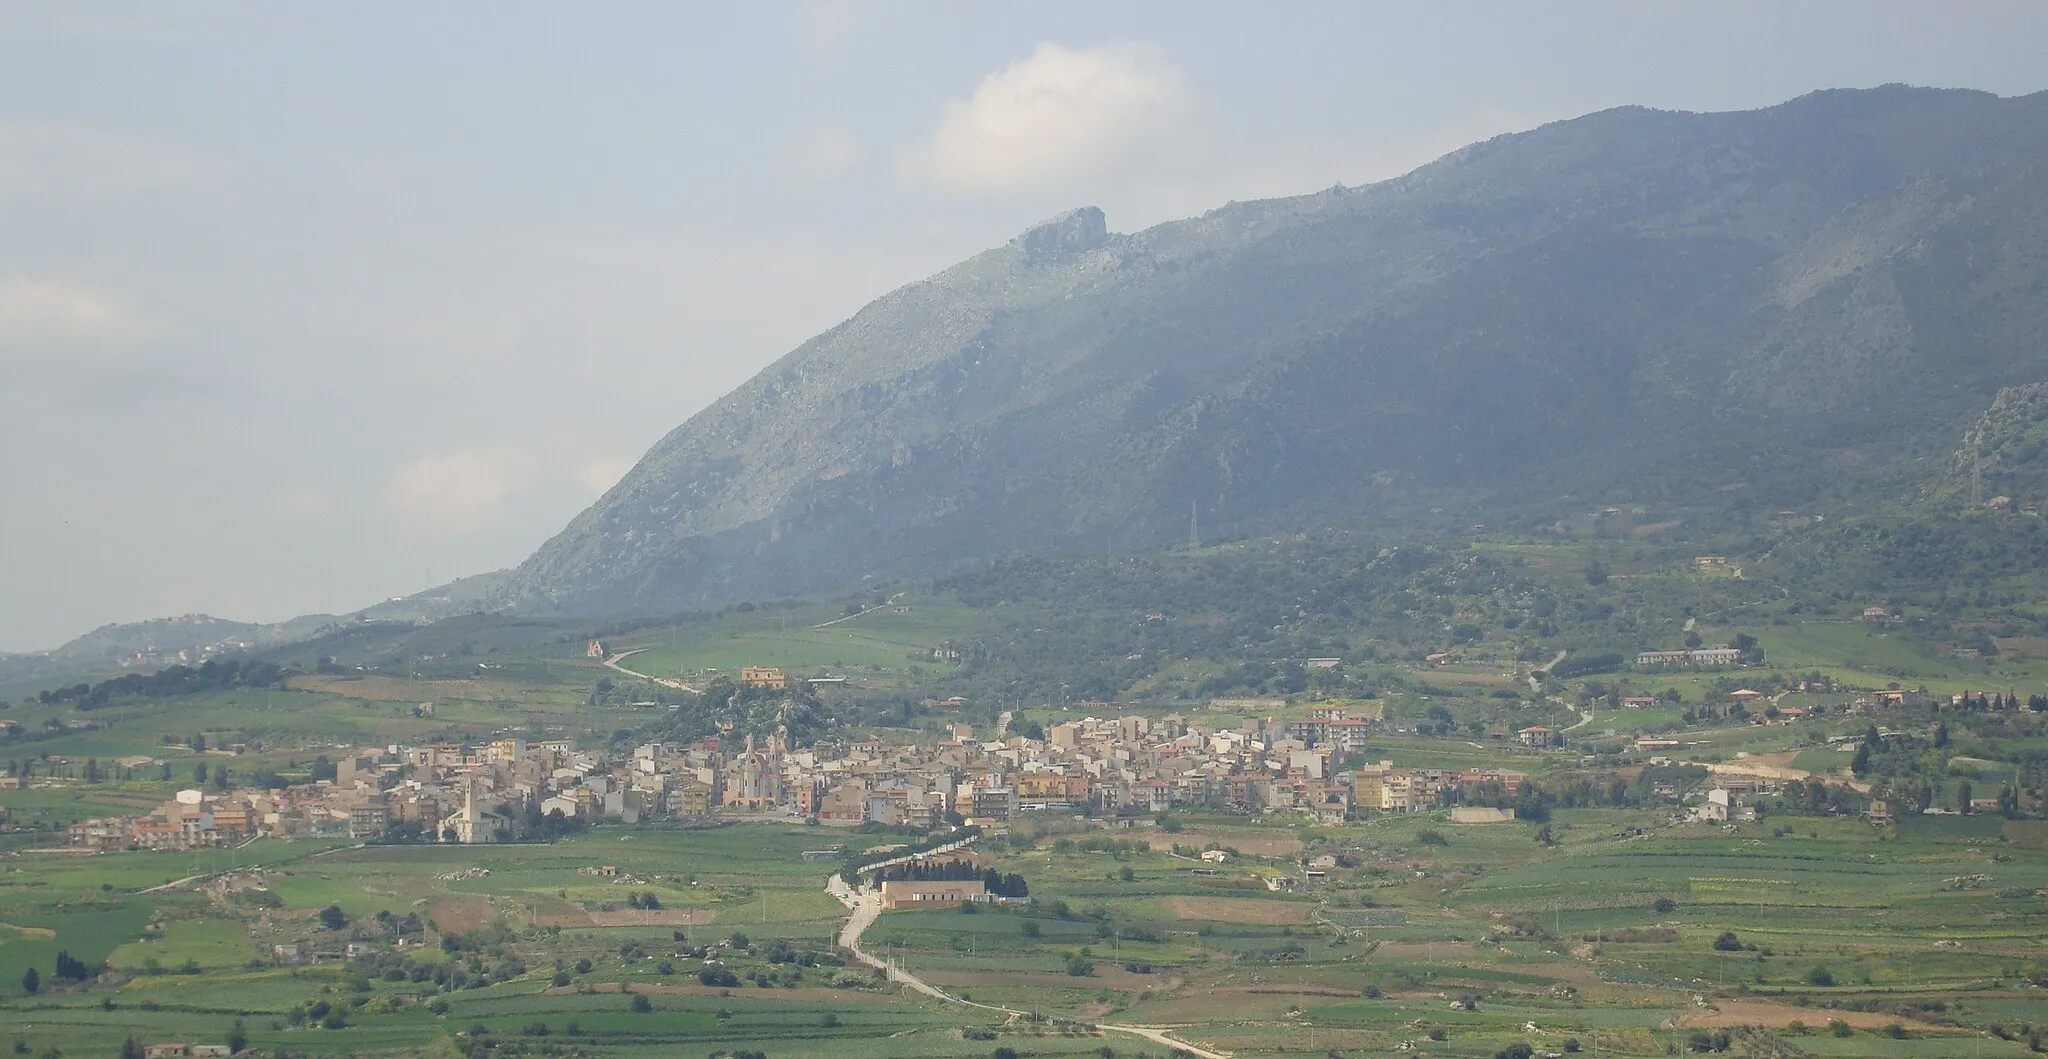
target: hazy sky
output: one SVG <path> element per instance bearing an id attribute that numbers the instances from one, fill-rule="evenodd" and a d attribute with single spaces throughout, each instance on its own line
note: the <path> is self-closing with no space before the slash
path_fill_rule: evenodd
<path id="1" fill-rule="evenodd" d="M 0 649 L 47 648 L 99 624 L 196 611 L 254 621 L 341 610 L 518 561 L 610 484 L 659 436 L 782 353 L 888 290 L 996 243 L 1059 209 L 1092 202 L 1123 232 L 1225 203 L 1386 178 L 1469 141 L 1623 103 L 1705 111 L 1763 106 L 1818 88 L 1902 81 L 2019 94 L 2048 87 L 2048 4 L 1136 3 L 929 4 L 91 3 L 0 3 Z"/>

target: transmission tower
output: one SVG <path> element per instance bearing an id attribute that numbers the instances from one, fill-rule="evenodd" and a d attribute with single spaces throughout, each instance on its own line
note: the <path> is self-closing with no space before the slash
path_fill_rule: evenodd
<path id="1" fill-rule="evenodd" d="M 1976 440 L 1975 450 L 1972 473 L 1972 486 L 1971 507 L 1974 509 L 1982 507 L 1982 465 L 1983 447 L 1981 434 Z"/>

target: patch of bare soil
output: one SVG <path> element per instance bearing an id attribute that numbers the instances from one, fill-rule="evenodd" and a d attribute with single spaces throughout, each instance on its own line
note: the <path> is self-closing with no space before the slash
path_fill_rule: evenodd
<path id="1" fill-rule="evenodd" d="M 1838 1019 L 1860 1030 L 1879 1029 L 1893 1023 L 1900 1023 L 1910 1029 L 1941 1030 L 1926 1023 L 1885 1013 L 1805 1008 L 1777 1002 L 1749 999 L 1715 1001 L 1718 1010 L 1689 1013 L 1675 1020 L 1677 1025 L 1689 1028 L 1717 1028 L 1750 1025 L 1781 1027 L 1793 1021 L 1800 1021 L 1810 1027 L 1824 1027 L 1830 1019 Z"/>
<path id="2" fill-rule="evenodd" d="M 1174 896 L 1161 899 L 1161 903 L 1179 919 L 1269 925 L 1288 925 L 1309 923 L 1312 909 L 1305 903 L 1249 898 Z"/>
<path id="3" fill-rule="evenodd" d="M 1266 834 L 1250 831 L 1230 831 L 1189 829 L 1178 833 L 1155 831 L 1146 833 L 1145 837 L 1154 851 L 1169 851 L 1176 844 L 1205 849 L 1210 842 L 1248 854 L 1266 856 L 1285 856 L 1300 852 L 1303 847 L 1298 836 L 1285 832 Z"/>
<path id="4" fill-rule="evenodd" d="M 443 932 L 470 932 L 488 927 L 499 918 L 499 911 L 486 898 L 473 896 L 446 896 L 430 901 L 426 907 L 426 918 L 432 919 L 437 930 Z"/>

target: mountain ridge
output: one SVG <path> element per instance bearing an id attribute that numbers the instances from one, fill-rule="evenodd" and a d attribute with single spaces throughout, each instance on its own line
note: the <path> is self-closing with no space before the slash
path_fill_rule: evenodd
<path id="1" fill-rule="evenodd" d="M 1653 469 L 1668 475 L 1698 450 L 1791 464 L 1813 440 L 1947 452 L 1958 417 L 1979 412 L 1996 388 L 2048 377 L 2026 350 L 2048 316 L 2027 275 L 2048 234 L 2030 158 L 2048 150 L 2048 97 L 1898 87 L 1820 92 L 1760 111 L 1702 115 L 1622 107 L 1474 144 L 1389 182 L 1222 208 L 1136 233 L 1111 234 L 1099 210 L 1077 209 L 879 300 L 794 350 L 665 437 L 612 489 L 514 571 L 495 604 L 526 610 L 619 611 L 713 602 L 1027 552 L 1158 545 L 1197 523 L 1223 533 L 1381 515 L 1527 490 L 1556 492 L 1566 478 L 1612 486 Z M 1658 422 L 1654 446 L 1618 424 Z"/>

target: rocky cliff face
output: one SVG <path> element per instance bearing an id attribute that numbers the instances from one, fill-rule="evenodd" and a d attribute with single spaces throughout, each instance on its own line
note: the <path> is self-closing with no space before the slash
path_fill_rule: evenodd
<path id="1" fill-rule="evenodd" d="M 1880 455 L 1941 452 L 1999 387 L 2047 377 L 2048 297 L 2040 279 L 2048 253 L 2048 98 L 1894 88 L 1817 94 L 1765 111 L 1690 115 L 1625 107 L 1478 144 L 1386 184 L 1232 206 L 1130 235 L 1111 234 L 1100 210 L 1078 209 L 876 303 L 794 351 L 660 441 L 627 477 L 516 571 L 498 602 L 527 609 L 657 610 L 919 571 L 1011 552 L 1141 548 L 1185 535 L 1191 506 L 1209 533 L 1243 533 L 1388 514 L 1454 497 L 1469 505 L 1693 477 L 1734 460 L 1814 467 L 1816 450 L 1857 445 Z"/>
<path id="2" fill-rule="evenodd" d="M 1962 445 L 1949 457 L 1945 473 L 1932 490 L 1933 500 L 1946 509 L 2001 508 L 2040 510 L 2048 506 L 2048 382 L 2000 389 L 1989 407 L 1963 437 Z"/>

